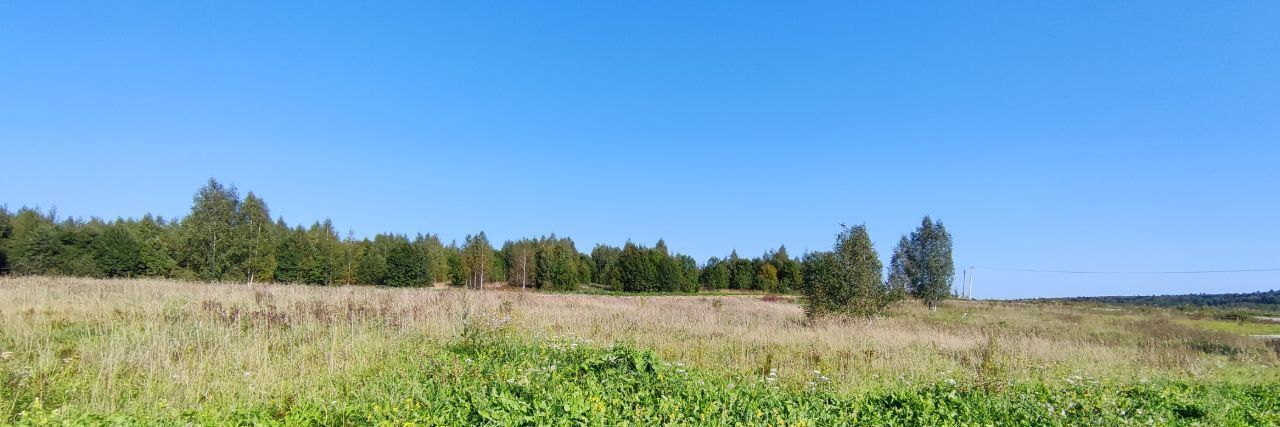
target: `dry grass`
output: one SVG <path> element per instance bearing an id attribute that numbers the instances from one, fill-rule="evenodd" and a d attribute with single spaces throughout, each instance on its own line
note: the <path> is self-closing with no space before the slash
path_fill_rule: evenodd
<path id="1" fill-rule="evenodd" d="M 1261 342 L 1182 326 L 1158 314 L 1005 303 L 952 302 L 933 313 L 916 304 L 899 304 L 889 315 L 869 321 L 806 323 L 800 307 L 789 301 L 764 301 L 757 297 L 701 296 L 626 297 L 430 289 L 201 284 L 156 280 L 100 280 L 69 278 L 18 277 L 0 279 L 0 363 L 10 384 L 39 389 L 53 383 L 76 382 L 75 394 L 89 406 L 109 410 L 126 401 L 145 400 L 179 408 L 211 401 L 231 402 L 292 395 L 342 396 L 333 379 L 358 379 L 378 371 L 388 359 L 411 363 L 415 353 L 459 337 L 466 319 L 506 322 L 526 339 L 572 335 L 602 345 L 619 342 L 654 350 L 666 359 L 723 372 L 777 372 L 784 380 L 799 381 L 818 369 L 845 390 L 866 390 L 916 381 L 961 378 L 996 385 L 1010 381 L 1059 381 L 1067 375 L 1127 382 L 1145 378 L 1186 378 L 1237 381 L 1275 381 L 1276 354 Z M 0 401 L 0 418 L 15 411 Z"/>

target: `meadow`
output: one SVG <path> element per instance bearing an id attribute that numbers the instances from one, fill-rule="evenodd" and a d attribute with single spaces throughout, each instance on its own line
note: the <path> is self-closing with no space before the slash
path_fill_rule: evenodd
<path id="1" fill-rule="evenodd" d="M 795 299 L 756 295 L 618 296 L 447 288 L 214 284 L 161 280 L 0 277 L 0 425 L 130 424 L 393 425 L 1059 425 L 1280 425 L 1280 343 L 1247 336 L 1217 320 L 1192 318 L 1173 310 L 1006 302 L 947 301 L 935 312 L 914 301 L 902 301 L 875 319 L 808 321 Z"/>

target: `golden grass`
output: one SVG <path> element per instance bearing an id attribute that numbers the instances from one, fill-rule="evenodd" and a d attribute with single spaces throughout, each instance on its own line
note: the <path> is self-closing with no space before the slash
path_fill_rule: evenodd
<path id="1" fill-rule="evenodd" d="M 665 358 L 716 372 L 766 372 L 774 368 L 785 381 L 801 381 L 817 369 L 845 390 L 866 390 L 911 382 L 958 378 L 992 381 L 1059 381 L 1068 375 L 1123 382 L 1151 378 L 1184 378 L 1235 381 L 1276 381 L 1276 353 L 1257 340 L 1220 335 L 1174 323 L 1170 312 L 1111 311 L 1063 306 L 951 301 L 934 313 L 915 303 L 901 303 L 885 316 L 868 321 L 823 321 L 807 324 L 800 307 L 789 301 L 771 302 L 748 296 L 660 296 L 632 297 L 430 288 L 424 289 L 207 284 L 156 280 L 99 280 L 74 278 L 0 277 L 0 366 L 14 384 L 39 391 L 53 383 L 75 382 L 76 399 L 108 411 L 125 402 L 142 400 L 178 408 L 214 401 L 232 402 L 291 395 L 342 396 L 334 379 L 356 380 L 376 372 L 389 360 L 412 363 L 413 354 L 457 338 L 466 319 L 510 319 L 510 327 L 526 338 L 574 336 L 601 345 L 624 343 L 653 350 Z M 16 409 L 0 401 L 0 419 Z"/>

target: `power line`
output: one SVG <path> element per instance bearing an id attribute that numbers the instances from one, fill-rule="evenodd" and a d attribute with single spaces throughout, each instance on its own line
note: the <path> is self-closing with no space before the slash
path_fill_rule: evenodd
<path id="1" fill-rule="evenodd" d="M 1043 273 L 1074 274 L 1198 274 L 1231 273 L 1270 272 L 1280 271 L 1280 268 L 1233 269 L 1231 270 L 1200 270 L 1178 271 L 1092 271 L 1058 270 L 1030 269 L 1016 268 L 985 267 L 971 267 L 973 268 L 989 270 Z"/>

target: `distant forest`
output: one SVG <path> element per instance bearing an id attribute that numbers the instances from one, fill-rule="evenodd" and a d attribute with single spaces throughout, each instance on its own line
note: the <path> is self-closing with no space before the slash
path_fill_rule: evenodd
<path id="1" fill-rule="evenodd" d="M 1142 306 L 1151 306 L 1172 308 L 1189 307 L 1205 307 L 1227 309 L 1248 309 L 1264 311 L 1274 313 L 1280 313 L 1280 290 L 1271 290 L 1248 293 L 1208 294 L 1165 295 L 1149 296 L 1113 296 L 1039 299 L 1035 301 L 1053 301 L 1088 302 L 1117 305 Z"/>
<path id="2" fill-rule="evenodd" d="M 169 219 L 151 215 L 117 220 L 58 218 L 56 212 L 24 207 L 14 212 L 0 206 L 0 273 L 26 275 L 58 275 L 100 277 L 160 277 L 217 282 L 270 282 L 324 285 L 360 284 L 392 286 L 426 286 L 441 282 L 476 288 L 488 283 L 505 282 L 508 286 L 569 291 L 586 286 L 617 292 L 686 292 L 728 289 L 781 293 L 801 291 L 806 270 L 825 275 L 832 264 L 808 262 L 811 257 L 793 257 L 784 245 L 756 257 L 744 257 L 733 251 L 723 258 L 714 257 L 700 264 L 690 256 L 671 251 L 661 238 L 651 247 L 627 241 L 622 247 L 599 244 L 584 254 L 570 238 L 553 235 L 508 241 L 495 248 L 482 231 L 465 237 L 462 242 L 443 242 L 437 234 L 379 234 L 369 238 L 342 237 L 329 220 L 291 226 L 282 218 L 273 218 L 265 201 L 250 191 L 242 198 L 236 189 L 212 179 L 194 195 L 191 210 L 185 217 Z M 919 230 L 903 237 L 894 251 L 897 274 L 884 275 L 877 259 L 872 274 L 876 282 L 933 301 L 948 295 L 952 274 L 950 236 L 941 223 L 925 217 Z M 869 241 L 855 255 L 873 260 L 879 258 Z M 831 276 L 847 283 L 839 270 Z"/>

